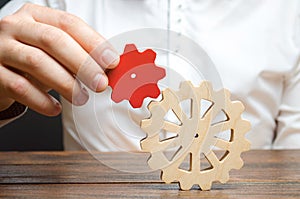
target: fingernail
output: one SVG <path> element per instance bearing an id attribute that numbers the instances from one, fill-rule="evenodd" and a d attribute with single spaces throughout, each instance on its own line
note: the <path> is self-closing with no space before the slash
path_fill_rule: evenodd
<path id="1" fill-rule="evenodd" d="M 105 74 L 97 74 L 94 79 L 92 83 L 92 88 L 94 91 L 98 91 L 98 92 L 103 90 L 107 87 L 108 83 L 108 80 Z"/>
<path id="2" fill-rule="evenodd" d="M 79 106 L 84 104 L 88 101 L 89 97 L 87 90 L 84 88 L 82 88 L 80 94 L 79 92 L 78 96 L 75 97 L 74 101 L 74 105 L 78 105 Z"/>
<path id="3" fill-rule="evenodd" d="M 117 65 L 119 61 L 119 55 L 115 52 L 109 49 L 105 49 L 107 50 L 104 50 L 101 57 L 102 61 L 106 64 L 105 68 L 106 68 L 111 65 Z"/>

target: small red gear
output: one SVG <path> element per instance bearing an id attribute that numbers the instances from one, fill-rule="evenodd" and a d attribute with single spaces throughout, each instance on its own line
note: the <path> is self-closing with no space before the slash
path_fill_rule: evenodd
<path id="1" fill-rule="evenodd" d="M 141 108 L 144 98 L 148 97 L 155 98 L 159 97 L 160 91 L 156 83 L 166 75 L 165 70 L 166 69 L 156 66 L 154 62 L 156 57 L 156 53 L 152 50 L 148 49 L 143 52 L 139 52 L 134 44 L 128 44 L 125 46 L 124 53 L 120 57 L 120 61 L 118 65 L 115 69 L 109 71 L 108 74 L 109 84 L 112 88 L 112 93 L 111 97 L 113 101 L 117 103 L 123 101 L 121 100 L 127 99 L 130 103 L 133 108 Z"/>

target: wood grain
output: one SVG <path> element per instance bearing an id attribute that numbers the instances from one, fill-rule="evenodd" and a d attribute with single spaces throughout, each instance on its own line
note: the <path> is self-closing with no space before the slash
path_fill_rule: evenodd
<path id="1" fill-rule="evenodd" d="M 159 178 L 159 171 L 138 174 L 134 173 L 126 173 L 114 170 L 98 162 L 86 152 L 0 152 L 0 198 L 205 198 L 300 198 L 300 150 L 277 151 L 261 150 L 245 152 L 242 156 L 245 163 L 244 167 L 240 170 L 232 170 L 230 180 L 227 184 L 214 183 L 211 191 L 200 191 L 196 186 L 190 191 L 179 191 L 177 183 L 169 184 L 164 184 Z M 117 161 L 126 160 L 126 154 L 120 154 L 121 158 Z M 102 154 L 110 158 L 112 154 Z M 133 162 L 134 166 L 134 160 L 128 160 Z"/>

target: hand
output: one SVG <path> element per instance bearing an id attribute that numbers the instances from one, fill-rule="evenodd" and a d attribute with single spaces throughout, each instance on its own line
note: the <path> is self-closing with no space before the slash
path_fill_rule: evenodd
<path id="1" fill-rule="evenodd" d="M 104 72 L 106 68 L 113 68 L 119 63 L 119 57 L 112 47 L 105 40 L 105 39 L 77 17 L 62 11 L 32 4 L 26 4 L 14 14 L 3 18 L 0 23 L 0 111 L 6 109 L 15 101 L 17 101 L 44 115 L 53 116 L 59 114 L 61 110 L 61 106 L 59 102 L 47 93 L 51 88 L 55 90 L 66 99 L 76 105 L 83 105 L 88 99 L 88 93 L 80 84 L 76 79 L 77 78 L 93 91 L 100 92 L 107 88 L 108 80 Z M 93 50 L 93 58 L 88 54 Z M 80 70 L 81 66 L 85 68 Z"/>

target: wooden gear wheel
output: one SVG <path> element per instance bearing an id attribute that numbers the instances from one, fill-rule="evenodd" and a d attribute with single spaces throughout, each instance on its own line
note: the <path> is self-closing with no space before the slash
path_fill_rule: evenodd
<path id="1" fill-rule="evenodd" d="M 174 91 L 168 88 L 162 92 L 162 101 L 153 101 L 147 106 L 152 116 L 141 121 L 141 128 L 147 133 L 147 137 L 141 141 L 141 149 L 152 154 L 147 162 L 152 169 L 162 169 L 161 179 L 167 183 L 178 181 L 182 190 L 187 190 L 191 189 L 193 185 L 199 185 L 202 190 L 210 190 L 213 181 L 227 182 L 229 178 L 229 171 L 232 169 L 238 169 L 242 167 L 243 162 L 239 155 L 244 151 L 250 150 L 250 143 L 244 138 L 245 134 L 250 128 L 250 123 L 240 117 L 245 107 L 238 101 L 231 101 L 229 91 L 225 89 L 214 91 L 210 83 L 206 81 L 202 82 L 198 87 L 194 87 L 188 80 L 181 83 L 179 91 Z M 165 116 L 170 110 L 175 114 L 179 122 L 175 123 L 167 120 Z M 181 102 L 190 100 L 190 114 L 188 115 L 182 107 Z M 201 116 L 202 102 L 204 100 L 212 103 Z M 221 111 L 225 114 L 226 119 L 213 123 L 214 120 Z M 218 137 L 218 133 L 229 132 L 229 138 L 225 139 Z M 187 158 L 189 166 L 185 169 L 181 168 Z M 165 133 L 173 135 L 162 139 L 160 134 Z M 225 152 L 218 158 L 218 152 L 214 149 L 220 149 Z M 204 162 L 208 163 L 207 167 L 202 170 L 201 166 Z M 167 157 L 167 152 L 172 154 L 171 158 Z"/>

